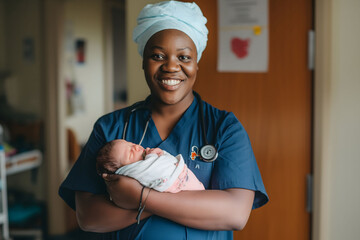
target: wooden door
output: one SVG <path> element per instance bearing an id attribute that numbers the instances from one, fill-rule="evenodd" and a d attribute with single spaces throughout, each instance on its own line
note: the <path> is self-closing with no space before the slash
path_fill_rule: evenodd
<path id="1" fill-rule="evenodd" d="M 270 200 L 268 204 L 261 208 L 253 211 L 247 225 L 243 231 L 234 233 L 235 239 L 256 240 L 262 239 L 271 240 L 301 240 L 310 238 L 310 215 L 306 210 L 306 175 L 311 172 L 311 152 L 312 88 L 312 75 L 307 66 L 307 35 L 312 26 L 312 0 L 269 0 L 269 67 L 267 73 L 220 73 L 216 71 L 217 57 L 217 0 L 196 0 L 208 20 L 209 36 L 208 45 L 199 64 L 198 80 L 195 85 L 195 90 L 199 92 L 206 101 L 221 109 L 232 111 L 242 123 L 249 134 L 255 154 Z"/>

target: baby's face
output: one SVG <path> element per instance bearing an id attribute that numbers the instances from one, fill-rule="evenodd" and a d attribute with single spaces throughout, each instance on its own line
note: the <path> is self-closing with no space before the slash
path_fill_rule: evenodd
<path id="1" fill-rule="evenodd" d="M 115 159 L 119 159 L 121 166 L 127 165 L 138 161 L 143 159 L 144 148 L 142 146 L 120 139 L 116 140 L 113 146 L 111 154 Z"/>

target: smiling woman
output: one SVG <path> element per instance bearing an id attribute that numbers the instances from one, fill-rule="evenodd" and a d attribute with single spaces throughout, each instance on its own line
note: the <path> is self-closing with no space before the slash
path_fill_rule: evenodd
<path id="1" fill-rule="evenodd" d="M 232 230 L 243 228 L 247 222 L 252 208 L 256 208 L 265 204 L 268 199 L 247 133 L 232 112 L 222 111 L 194 96 L 193 87 L 197 77 L 198 64 L 207 41 L 206 19 L 197 4 L 172 1 L 147 5 L 138 16 L 138 25 L 134 31 L 134 39 L 138 46 L 138 50 L 143 59 L 143 68 L 146 80 L 151 92 L 150 96 L 139 104 L 145 106 L 136 111 L 130 107 L 110 113 L 102 117 L 96 122 L 89 140 L 79 158 L 60 188 L 60 195 L 72 208 L 76 209 L 79 225 L 86 231 L 101 232 L 108 239 L 170 239 L 207 239 L 228 240 L 232 239 Z M 128 128 L 125 141 L 140 143 L 145 148 L 160 148 L 174 156 L 180 154 L 184 157 L 184 163 L 206 190 L 182 191 L 175 193 L 155 191 L 143 186 L 135 179 L 113 174 L 104 174 L 100 176 L 96 174 L 95 164 L 97 153 L 106 143 L 123 137 L 124 128 Z M 218 158 L 213 162 L 205 162 L 195 150 L 203 146 L 206 139 L 211 139 L 218 152 Z M 141 222 L 136 223 L 141 212 Z M 157 171 L 165 166 L 159 164 Z M 201 120 L 200 114 L 205 118 Z"/>
<path id="2" fill-rule="evenodd" d="M 155 34 L 150 38 L 145 47 L 143 59 L 143 67 L 147 83 L 151 91 L 153 98 L 152 100 L 162 104 L 168 105 L 180 103 L 186 108 L 189 106 L 193 99 L 192 88 L 195 82 L 198 68 L 197 61 L 197 54 L 195 45 L 191 39 L 184 33 L 178 30 L 172 29 L 163 30 Z"/>

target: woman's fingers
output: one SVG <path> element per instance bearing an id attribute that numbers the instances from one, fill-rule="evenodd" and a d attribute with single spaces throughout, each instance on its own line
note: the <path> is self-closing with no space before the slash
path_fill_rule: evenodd
<path id="1" fill-rule="evenodd" d="M 113 201 L 116 205 L 122 208 L 127 209 L 137 209 L 138 205 L 140 194 L 142 187 L 140 183 L 136 180 L 132 178 L 124 176 L 114 174 L 110 174 L 104 175 L 103 173 L 103 177 L 107 186 L 107 190 Z"/>
<path id="2" fill-rule="evenodd" d="M 102 176 L 103 179 L 108 182 L 118 181 L 120 177 L 119 175 L 115 174 L 111 174 L 103 173 Z"/>

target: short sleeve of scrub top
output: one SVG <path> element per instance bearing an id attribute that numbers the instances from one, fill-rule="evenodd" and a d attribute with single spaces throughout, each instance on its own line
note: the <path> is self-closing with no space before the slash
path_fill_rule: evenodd
<path id="1" fill-rule="evenodd" d="M 201 130 L 201 125 L 198 118 L 199 106 L 196 97 L 193 102 L 176 125 L 167 139 L 162 141 L 152 120 L 147 110 L 138 110 L 131 114 L 125 139 L 138 144 L 144 132 L 144 127 L 149 119 L 149 125 L 143 141 L 142 146 L 151 148 L 158 147 L 174 155 L 181 154 L 189 168 L 204 185 L 206 189 L 217 189 L 240 188 L 249 189 L 255 191 L 254 208 L 264 205 L 268 199 L 252 149 L 248 135 L 243 127 L 233 114 L 213 107 L 205 102 L 203 103 L 207 138 L 209 142 L 214 144 L 218 151 L 218 157 L 215 162 L 209 163 L 200 160 L 198 152 L 201 146 L 205 145 Z M 75 209 L 75 191 L 84 191 L 96 194 L 106 194 L 106 187 L 101 177 L 97 175 L 95 167 L 96 156 L 98 151 L 105 143 L 122 137 L 127 109 L 123 109 L 106 115 L 100 118 L 96 123 L 90 137 L 79 158 L 60 187 L 59 194 L 69 206 Z M 159 240 L 171 238 L 175 240 L 180 239 L 203 239 L 232 240 L 232 231 L 205 231 L 184 226 L 154 215 L 146 219 L 142 220 L 140 225 L 134 224 L 121 230 L 105 234 L 107 239 L 155 239 Z"/>
<path id="2" fill-rule="evenodd" d="M 211 179 L 211 189 L 243 188 L 255 191 L 255 197 L 253 205 L 253 209 L 257 208 L 265 204 L 268 200 L 268 199 L 253 151 L 251 145 L 248 135 L 242 125 L 236 118 L 233 113 L 228 113 L 218 130 L 216 139 L 222 139 L 222 141 L 218 141 L 215 145 L 218 150 L 218 158 L 215 162 Z"/>

